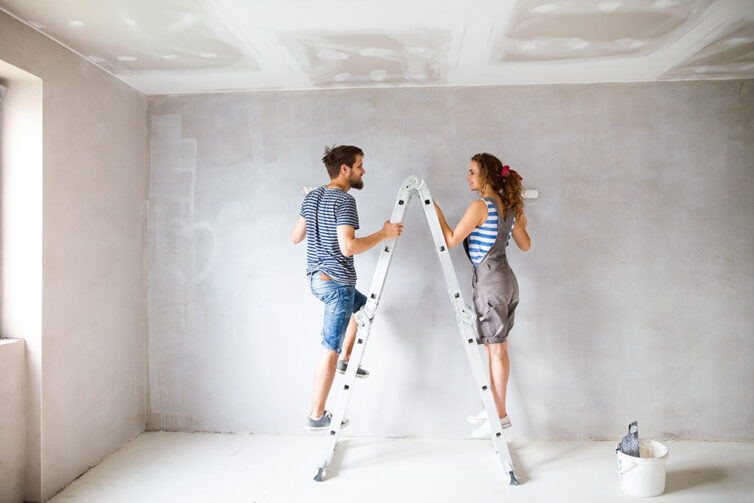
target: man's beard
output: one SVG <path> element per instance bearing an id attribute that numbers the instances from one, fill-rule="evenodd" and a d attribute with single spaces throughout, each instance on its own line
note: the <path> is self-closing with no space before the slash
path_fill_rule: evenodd
<path id="1" fill-rule="evenodd" d="M 350 188 L 357 189 L 355 190 L 360 190 L 362 189 L 364 185 L 363 180 L 359 178 L 353 181 L 350 181 Z"/>

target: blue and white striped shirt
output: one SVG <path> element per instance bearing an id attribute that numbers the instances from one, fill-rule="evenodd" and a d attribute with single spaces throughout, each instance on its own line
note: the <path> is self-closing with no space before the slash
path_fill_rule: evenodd
<path id="1" fill-rule="evenodd" d="M 484 223 L 479 227 L 474 229 L 469 236 L 468 250 L 470 259 L 475 267 L 479 265 L 495 243 L 498 231 L 499 217 L 497 209 L 491 198 L 481 198 L 487 204 L 488 216 Z M 506 247 L 509 245 L 515 221 L 515 216 L 507 236 Z"/>
<path id="2" fill-rule="evenodd" d="M 300 215 L 306 219 L 307 258 L 307 274 L 317 271 L 323 272 L 339 285 L 356 285 L 356 278 L 353 257 L 346 257 L 341 253 L 337 237 L 336 227 L 342 225 L 352 226 L 354 230 L 359 229 L 359 222 L 355 199 L 346 192 L 340 189 L 321 186 L 311 191 L 305 198 L 301 206 Z"/>
<path id="3" fill-rule="evenodd" d="M 488 212 L 487 218 L 483 224 L 472 231 L 469 236 L 469 255 L 474 266 L 476 267 L 493 246 L 497 237 L 498 225 L 498 214 L 497 209 L 491 199 L 487 198 L 481 199 L 486 203 Z"/>

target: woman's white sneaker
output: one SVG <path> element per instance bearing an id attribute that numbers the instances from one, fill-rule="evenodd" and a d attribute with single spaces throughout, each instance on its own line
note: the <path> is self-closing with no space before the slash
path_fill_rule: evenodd
<path id="1" fill-rule="evenodd" d="M 485 421 L 484 422 L 481 427 L 475 430 L 471 433 L 472 438 L 485 438 L 491 436 L 491 430 L 489 422 Z M 500 424 L 503 429 L 511 427 L 511 422 L 507 414 L 504 418 L 500 418 Z"/>
<path id="2" fill-rule="evenodd" d="M 467 417 L 467 421 L 472 424 L 478 424 L 486 422 L 487 418 L 486 410 L 482 409 L 478 414 L 470 416 Z"/>

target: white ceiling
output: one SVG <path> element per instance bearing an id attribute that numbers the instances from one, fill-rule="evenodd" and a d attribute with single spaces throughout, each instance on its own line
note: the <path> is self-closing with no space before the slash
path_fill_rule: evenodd
<path id="1" fill-rule="evenodd" d="M 107 70 L 131 86 L 149 95 L 240 90 L 293 90 L 397 86 L 462 86 L 508 84 L 618 82 L 754 78 L 754 0 L 331 0 L 0 0 L 0 8 Z"/>

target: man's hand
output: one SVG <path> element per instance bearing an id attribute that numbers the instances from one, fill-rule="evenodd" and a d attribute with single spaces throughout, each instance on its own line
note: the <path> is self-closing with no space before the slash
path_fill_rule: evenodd
<path id="1" fill-rule="evenodd" d="M 385 236 L 385 239 L 392 239 L 396 238 L 402 234 L 404 223 L 392 223 L 391 224 L 389 220 L 384 223 L 382 230 Z"/>

